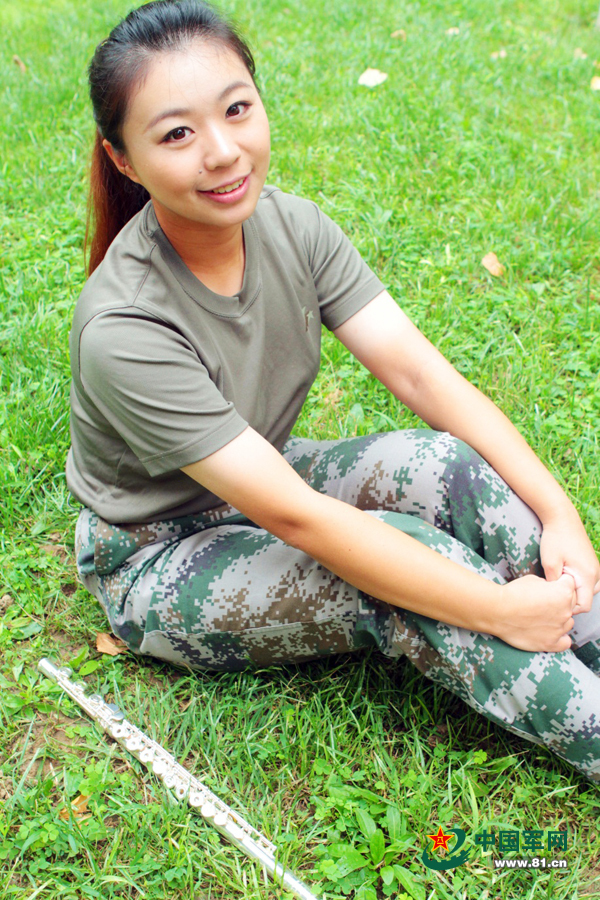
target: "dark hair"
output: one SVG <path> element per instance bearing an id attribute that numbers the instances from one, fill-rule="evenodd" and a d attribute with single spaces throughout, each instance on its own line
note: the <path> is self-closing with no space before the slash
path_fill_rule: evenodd
<path id="1" fill-rule="evenodd" d="M 129 13 L 98 46 L 89 67 L 90 93 L 97 130 L 92 156 L 86 244 L 90 249 L 88 275 L 99 265 L 116 234 L 148 201 L 149 195 L 143 187 L 120 173 L 109 158 L 102 145 L 104 138 L 118 151 L 124 151 L 122 130 L 132 89 L 142 79 L 153 56 L 159 53 L 181 50 L 198 38 L 224 45 L 236 53 L 254 79 L 255 65 L 251 51 L 234 27 L 204 0 L 154 0 Z"/>

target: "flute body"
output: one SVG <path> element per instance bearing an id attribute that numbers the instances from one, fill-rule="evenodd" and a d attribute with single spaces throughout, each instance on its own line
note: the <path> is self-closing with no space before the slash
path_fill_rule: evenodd
<path id="1" fill-rule="evenodd" d="M 43 674 L 60 685 L 67 694 L 106 732 L 150 770 L 170 789 L 178 800 L 185 800 L 196 810 L 231 843 L 264 867 L 273 879 L 301 900 L 318 900 L 301 881 L 276 861 L 276 847 L 259 832 L 215 795 L 198 779 L 177 762 L 173 756 L 126 719 L 122 711 L 113 704 L 107 704 L 100 695 L 85 693 L 86 683 L 71 681 L 72 671 L 66 667 L 59 668 L 46 658 L 39 661 L 38 668 Z"/>

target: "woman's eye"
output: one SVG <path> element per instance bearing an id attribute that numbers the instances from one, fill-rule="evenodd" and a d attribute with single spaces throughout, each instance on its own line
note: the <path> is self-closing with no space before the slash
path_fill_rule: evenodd
<path id="1" fill-rule="evenodd" d="M 227 110 L 226 117 L 238 117 L 242 114 L 249 108 L 251 104 L 247 102 L 239 102 L 231 105 Z"/>
<path id="2" fill-rule="evenodd" d="M 183 140 L 191 130 L 186 127 L 179 127 L 172 130 L 167 134 L 163 140 L 163 142 L 177 142 Z"/>

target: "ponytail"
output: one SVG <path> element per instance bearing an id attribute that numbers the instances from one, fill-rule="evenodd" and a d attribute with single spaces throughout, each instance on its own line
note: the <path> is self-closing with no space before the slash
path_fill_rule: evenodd
<path id="1" fill-rule="evenodd" d="M 103 259 L 110 244 L 122 228 L 148 201 L 149 195 L 145 189 L 119 172 L 104 150 L 102 142 L 105 138 L 117 152 L 123 152 L 122 128 L 132 90 L 143 78 L 153 57 L 161 53 L 180 51 L 198 39 L 222 45 L 235 52 L 254 79 L 255 66 L 251 51 L 236 29 L 204 0 L 153 0 L 129 13 L 98 46 L 89 67 L 90 92 L 97 129 L 91 164 L 91 178 L 85 241 L 86 255 L 89 247 L 88 275 L 92 273 Z"/>
<path id="2" fill-rule="evenodd" d="M 103 147 L 101 133 L 97 131 L 92 153 L 84 251 L 89 255 L 87 266 L 88 277 L 103 259 L 112 241 L 123 227 L 149 201 L 149 194 L 143 186 L 133 182 L 118 171 Z"/>

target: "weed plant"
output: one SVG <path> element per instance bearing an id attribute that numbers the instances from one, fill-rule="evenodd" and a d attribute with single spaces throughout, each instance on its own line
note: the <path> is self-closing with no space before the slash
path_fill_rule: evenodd
<path id="1" fill-rule="evenodd" d="M 91 117 L 86 97 L 85 68 L 94 47 L 129 5 L 122 0 L 0 0 L 3 35 L 0 175 L 3 195 L 0 342 L 1 611 L 0 616 L 0 897 L 75 900 L 122 898 L 221 900 L 280 896 L 263 874 L 187 809 L 173 804 L 163 786 L 92 724 L 59 690 L 36 673 L 42 655 L 66 662 L 145 731 L 158 739 L 281 848 L 281 859 L 328 900 L 471 898 L 514 900 L 600 897 L 599 792 L 561 761 L 485 721 L 402 661 L 392 665 L 376 654 L 233 674 L 188 673 L 145 658 L 100 656 L 94 637 L 107 626 L 96 604 L 77 583 L 72 548 L 77 507 L 67 492 L 63 471 L 68 442 L 68 330 L 74 302 L 85 279 L 82 254 Z M 597 548 L 600 539 L 598 440 L 600 430 L 598 208 L 600 176 L 600 93 L 589 88 L 600 58 L 600 33 L 592 28 L 597 0 L 500 0 L 329 2 L 311 0 L 231 0 L 226 5 L 252 40 L 273 133 L 272 183 L 315 200 L 343 227 L 404 308 L 439 348 L 510 416 L 577 503 Z M 297 426 L 297 433 L 326 439 L 417 424 L 331 336 L 324 335 L 323 368 Z M 474 837 L 484 829 L 568 832 L 567 870 L 497 870 Z M 447 872 L 426 869 L 419 857 L 439 825 L 464 829 L 471 861 Z M 389 76 L 377 89 L 358 86 L 358 77 L 369 66 Z M 495 279 L 480 264 L 492 250 L 507 269 Z"/>

